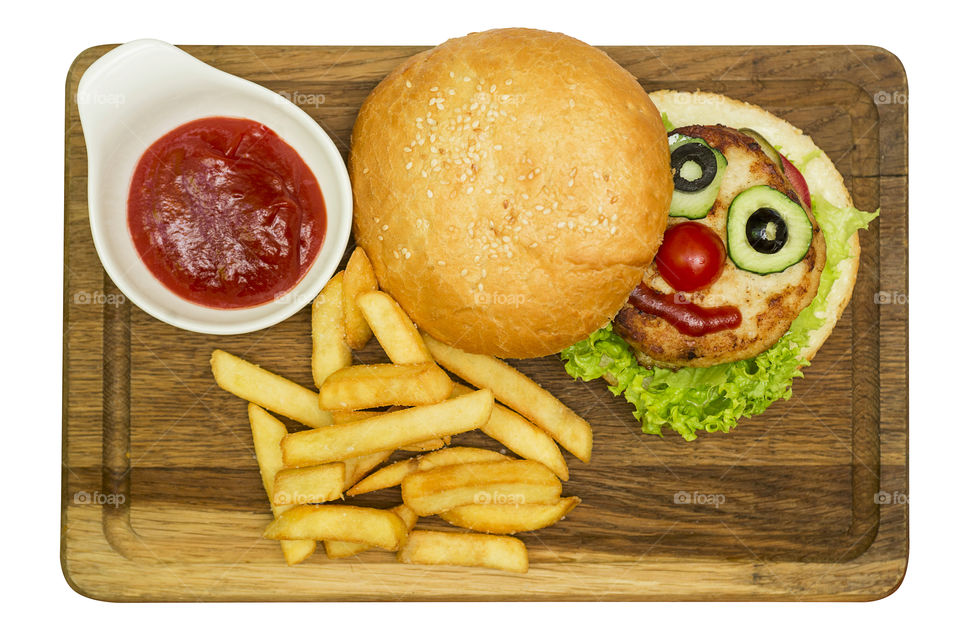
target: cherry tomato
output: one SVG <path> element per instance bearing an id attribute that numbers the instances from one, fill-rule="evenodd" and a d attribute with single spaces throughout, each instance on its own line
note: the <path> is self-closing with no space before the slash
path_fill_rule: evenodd
<path id="1" fill-rule="evenodd" d="M 726 258 L 725 246 L 719 236 L 710 228 L 702 224 L 694 222 L 685 222 L 671 227 L 665 232 L 664 239 L 655 259 L 660 274 L 670 286 L 679 291 L 690 292 L 705 288 L 717 280 L 722 272 Z"/>
<path id="2" fill-rule="evenodd" d="M 808 186 L 804 178 L 799 170 L 782 154 L 780 154 L 784 168 L 784 173 L 802 201 L 806 205 L 808 209 L 811 207 L 811 198 Z"/>

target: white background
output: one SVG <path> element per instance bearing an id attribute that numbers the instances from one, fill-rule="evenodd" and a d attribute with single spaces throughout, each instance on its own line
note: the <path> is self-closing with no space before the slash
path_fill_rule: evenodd
<path id="1" fill-rule="evenodd" d="M 957 333 L 958 179 L 956 34 L 952 18 L 923 3 L 855 3 L 858 10 L 839 2 L 699 2 L 547 3 L 446 1 L 433 3 L 352 1 L 335 3 L 231 2 L 211 7 L 196 0 L 149 2 L 142 9 L 129 1 L 112 3 L 80 2 L 42 8 L 38 3 L 7 3 L 2 18 L 3 76 L 0 158 L 3 182 L 0 243 L 3 339 L 3 423 L 0 427 L 4 501 L 3 629 L 28 631 L 30 637 L 59 632 L 72 638 L 133 635 L 143 639 L 198 636 L 274 638 L 281 633 L 307 638 L 434 637 L 475 638 L 485 632 L 510 639 L 516 636 L 726 638 L 898 638 L 956 633 L 958 488 L 953 474 L 957 453 Z M 874 44 L 898 54 L 909 76 L 910 147 L 911 279 L 910 565 L 901 589 L 881 602 L 862 604 L 259 604 L 120 605 L 95 602 L 74 593 L 63 580 L 59 560 L 61 410 L 62 174 L 65 73 L 74 57 L 88 46 L 152 37 L 182 44 L 433 44 L 468 32 L 503 26 L 528 26 L 565 32 L 594 44 L 649 45 L 738 44 Z"/>

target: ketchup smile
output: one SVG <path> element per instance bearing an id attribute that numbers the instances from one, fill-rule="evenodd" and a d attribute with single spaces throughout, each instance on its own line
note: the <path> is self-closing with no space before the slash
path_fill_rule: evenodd
<path id="1" fill-rule="evenodd" d="M 307 272 L 320 250 L 326 230 L 325 205 L 317 179 L 296 151 L 265 125 L 246 119 L 216 117 L 194 120 L 166 134 L 149 147 L 136 166 L 128 199 L 128 226 L 139 255 L 151 272 L 171 291 L 190 301 L 213 308 L 246 308 L 269 302 L 291 290 Z"/>
<path id="2" fill-rule="evenodd" d="M 681 333 L 685 335 L 696 337 L 738 327 L 742 321 L 742 315 L 736 307 L 728 306 L 705 308 L 684 300 L 681 294 L 666 294 L 657 292 L 642 283 L 630 294 L 629 301 L 639 312 L 655 315 L 662 318 Z"/>

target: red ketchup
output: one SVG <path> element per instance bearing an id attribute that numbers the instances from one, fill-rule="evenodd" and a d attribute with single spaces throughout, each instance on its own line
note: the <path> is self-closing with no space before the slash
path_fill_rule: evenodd
<path id="1" fill-rule="evenodd" d="M 221 117 L 194 120 L 164 135 L 147 149 L 135 169 L 128 198 L 128 226 L 138 253 L 151 272 L 170 290 L 189 301 L 214 308 L 246 308 L 269 302 L 291 290 L 307 272 L 322 246 L 327 225 L 324 200 L 316 178 L 297 152 L 268 127 L 250 120 Z"/>
<path id="2" fill-rule="evenodd" d="M 629 301 L 639 312 L 655 315 L 662 318 L 681 333 L 690 336 L 696 337 L 738 327 L 743 319 L 737 307 L 729 306 L 706 308 L 685 301 L 682 294 L 666 294 L 657 292 L 642 283 L 630 294 Z"/>

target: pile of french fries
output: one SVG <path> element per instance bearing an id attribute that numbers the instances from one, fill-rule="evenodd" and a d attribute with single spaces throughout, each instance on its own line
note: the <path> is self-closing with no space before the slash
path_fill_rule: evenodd
<path id="1" fill-rule="evenodd" d="M 280 541 L 286 562 L 292 566 L 308 558 L 321 540 L 330 559 L 348 558 L 373 547 L 394 551 L 402 563 L 473 566 L 520 572 L 528 570 L 527 547 L 511 534 L 545 528 L 564 518 L 581 500 L 562 496 L 562 482 L 570 476 L 558 444 L 586 463 L 593 447 L 591 426 L 536 383 L 497 358 L 467 353 L 420 333 L 398 303 L 380 289 L 365 252 L 358 247 L 343 270 L 331 279 L 312 304 L 312 371 L 316 392 L 222 350 L 214 350 L 210 363 L 218 386 L 246 400 L 260 474 L 275 518 L 263 536 Z M 390 510 L 347 505 L 342 499 L 399 486 L 403 502 Z M 515 454 L 516 458 L 494 450 L 450 445 L 452 436 L 478 429 Z M 353 366 L 353 351 L 361 349 L 375 336 L 391 363 Z M 434 516 L 465 531 L 441 531 L 417 528 L 419 518 Z M 311 429 L 291 433 L 271 412 L 285 416 Z M 381 467 L 398 450 L 416 454 Z M 447 371 L 476 387 L 454 383 Z"/>

